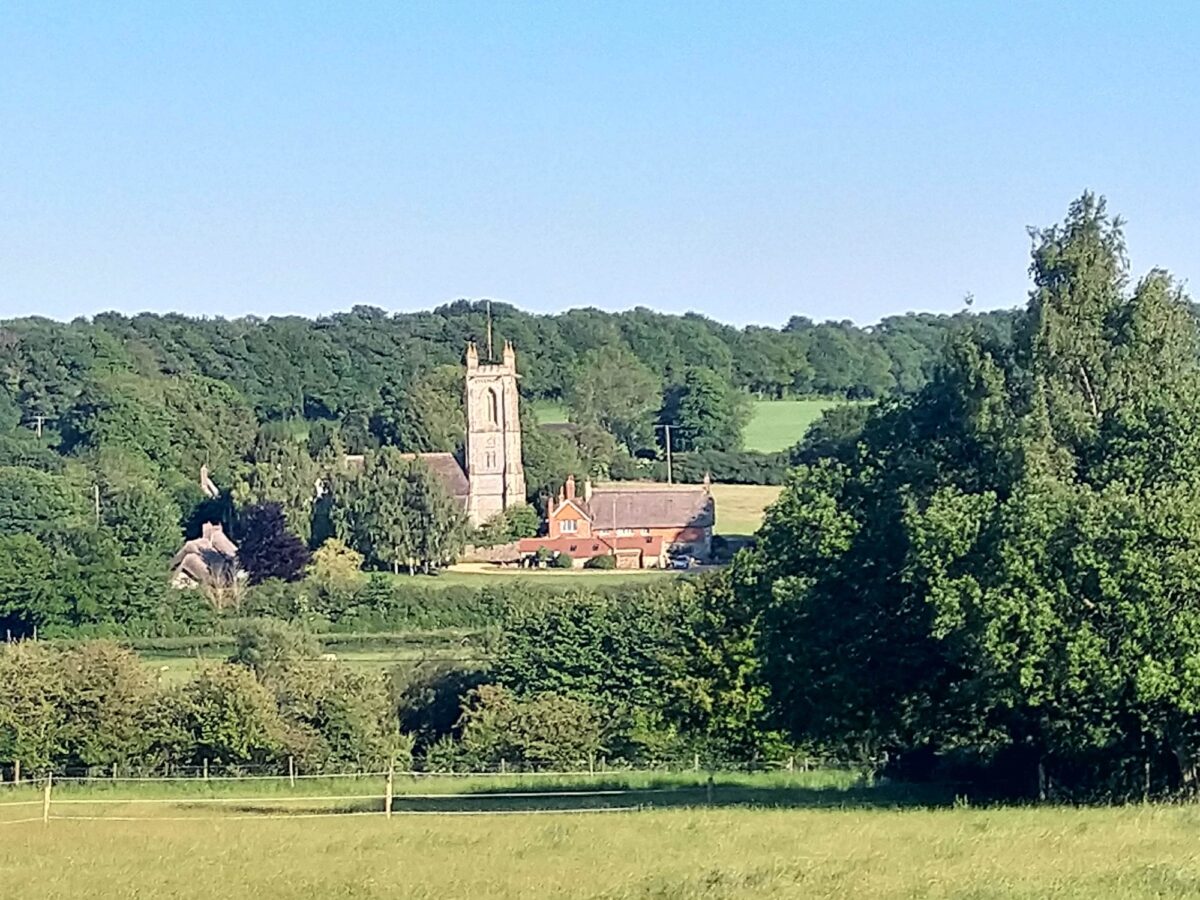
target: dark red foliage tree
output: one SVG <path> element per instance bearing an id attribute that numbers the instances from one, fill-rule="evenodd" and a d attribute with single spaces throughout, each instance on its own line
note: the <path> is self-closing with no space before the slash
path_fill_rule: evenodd
<path id="1" fill-rule="evenodd" d="M 288 531 L 281 504 L 274 502 L 267 502 L 246 507 L 242 514 L 241 542 L 238 552 L 239 563 L 254 584 L 273 578 L 291 582 L 300 578 L 311 557 L 309 549 L 298 537 Z"/>

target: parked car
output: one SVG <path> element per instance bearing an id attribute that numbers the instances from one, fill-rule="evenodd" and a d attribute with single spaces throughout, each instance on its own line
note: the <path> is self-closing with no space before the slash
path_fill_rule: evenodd
<path id="1" fill-rule="evenodd" d="M 684 570 L 689 569 L 694 565 L 695 561 L 691 556 L 685 555 L 681 555 L 670 558 L 669 562 L 672 569 L 680 569 Z"/>

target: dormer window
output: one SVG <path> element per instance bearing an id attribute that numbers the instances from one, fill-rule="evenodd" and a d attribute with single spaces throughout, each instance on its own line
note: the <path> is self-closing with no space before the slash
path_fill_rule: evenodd
<path id="1" fill-rule="evenodd" d="M 562 520 L 560 524 L 560 530 L 564 533 L 570 533 L 572 534 L 577 532 L 577 520 L 573 519 Z"/>

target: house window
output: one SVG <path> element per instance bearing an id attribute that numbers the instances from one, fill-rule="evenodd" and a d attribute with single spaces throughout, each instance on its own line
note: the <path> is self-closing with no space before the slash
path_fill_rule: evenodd
<path id="1" fill-rule="evenodd" d="M 571 519 L 560 521 L 560 529 L 562 533 L 575 533 L 577 530 L 577 520 Z"/>
<path id="2" fill-rule="evenodd" d="M 651 534 L 651 532 L 649 528 L 645 528 L 641 529 L 641 534 L 645 536 L 647 536 Z"/>
<path id="3" fill-rule="evenodd" d="M 632 529 L 624 528 L 618 528 L 617 531 L 617 537 L 623 537 L 630 536 L 634 533 Z"/>
<path id="4" fill-rule="evenodd" d="M 496 452 L 490 451 L 485 453 L 485 466 L 490 469 L 496 467 Z"/>

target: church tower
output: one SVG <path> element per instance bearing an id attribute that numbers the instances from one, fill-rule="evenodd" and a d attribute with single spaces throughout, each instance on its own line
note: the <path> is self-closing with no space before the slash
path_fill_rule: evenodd
<path id="1" fill-rule="evenodd" d="M 518 388 L 515 352 L 510 342 L 505 341 L 501 363 L 480 363 L 478 351 L 474 343 L 468 344 L 466 355 L 466 409 L 467 427 L 466 464 L 469 484 L 468 517 L 473 524 L 480 525 L 506 508 L 526 503 L 526 491 L 522 460 Z"/>

